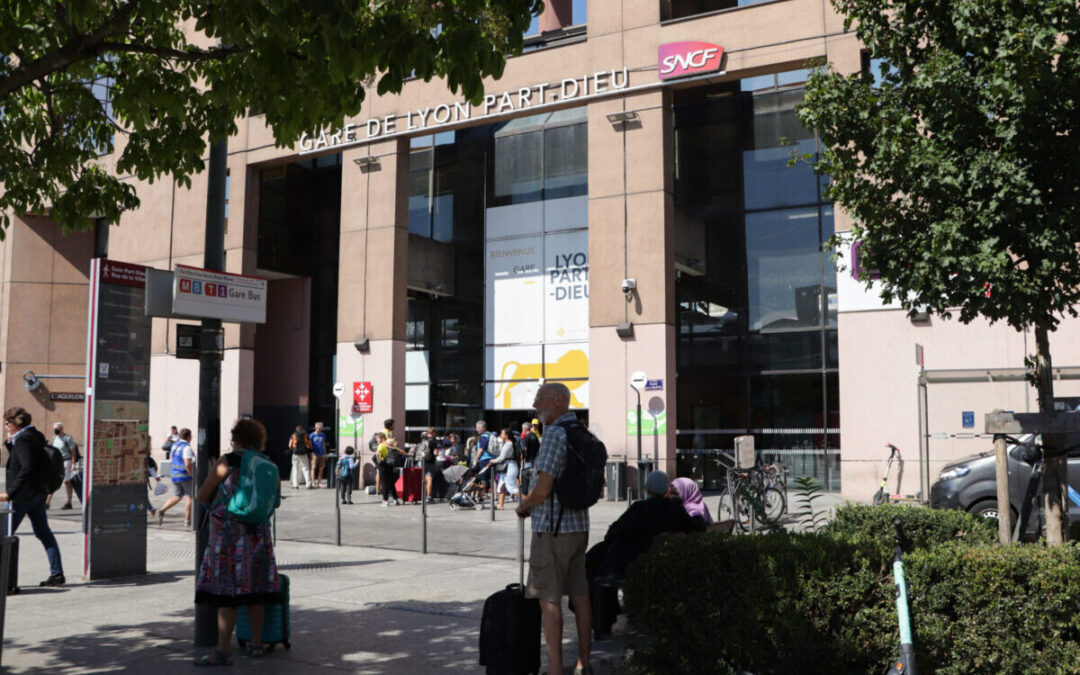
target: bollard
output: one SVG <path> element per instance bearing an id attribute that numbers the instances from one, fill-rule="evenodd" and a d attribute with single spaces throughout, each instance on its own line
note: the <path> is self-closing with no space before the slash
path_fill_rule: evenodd
<path id="1" fill-rule="evenodd" d="M 422 554 L 427 554 L 427 513 L 426 506 L 427 502 L 426 485 L 425 477 L 422 473 L 421 480 L 421 491 L 420 495 L 421 507 L 422 537 Z"/>

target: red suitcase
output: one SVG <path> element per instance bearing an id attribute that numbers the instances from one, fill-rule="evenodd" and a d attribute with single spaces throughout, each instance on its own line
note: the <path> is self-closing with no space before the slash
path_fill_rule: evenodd
<path id="1" fill-rule="evenodd" d="M 419 502 L 421 498 L 421 488 L 423 477 L 423 472 L 422 468 L 413 468 L 412 467 L 402 469 L 402 473 L 398 478 L 395 485 L 398 497 L 401 501 L 414 502 Z"/>

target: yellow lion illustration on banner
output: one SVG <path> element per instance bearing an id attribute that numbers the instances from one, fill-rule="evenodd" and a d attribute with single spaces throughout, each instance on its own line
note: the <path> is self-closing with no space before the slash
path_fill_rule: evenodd
<path id="1" fill-rule="evenodd" d="M 574 395 L 575 390 L 586 384 L 588 379 L 582 379 L 575 381 L 565 381 L 570 378 L 588 378 L 588 357 L 583 349 L 575 349 L 567 352 L 554 363 L 549 363 L 545 373 L 543 363 L 522 364 L 515 361 L 509 361 L 504 364 L 499 378 L 505 381 L 508 377 L 507 370 L 513 367 L 509 377 L 516 381 L 500 383 L 493 400 L 498 401 L 499 395 L 503 396 L 503 409 L 511 409 L 511 390 L 525 381 L 542 379 L 562 381 L 571 391 L 570 407 L 575 408 L 585 408 L 584 404 Z"/>

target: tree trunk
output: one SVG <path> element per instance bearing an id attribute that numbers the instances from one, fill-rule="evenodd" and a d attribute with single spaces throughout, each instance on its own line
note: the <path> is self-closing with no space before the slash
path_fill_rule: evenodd
<path id="1" fill-rule="evenodd" d="M 1065 503 L 1067 472 L 1067 462 L 1064 456 L 1057 454 L 1063 446 L 1064 436 L 1057 434 L 1043 434 L 1042 443 L 1044 450 L 1044 511 L 1046 519 L 1045 541 L 1052 546 L 1060 546 L 1066 540 L 1067 514 Z M 1052 367 L 1049 345 L 1048 333 L 1045 327 L 1036 325 L 1035 329 L 1036 347 L 1036 363 L 1035 382 L 1038 393 L 1039 412 L 1045 414 L 1054 413 Z"/>

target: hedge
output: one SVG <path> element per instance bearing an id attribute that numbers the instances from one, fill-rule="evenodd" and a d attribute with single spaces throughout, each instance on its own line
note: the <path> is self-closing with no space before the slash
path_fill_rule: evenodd
<path id="1" fill-rule="evenodd" d="M 939 673 L 1076 672 L 1080 659 L 1080 550 L 1072 545 L 1053 550 L 1040 546 L 998 546 L 989 543 L 980 519 L 953 512 L 856 506 L 839 508 L 835 524 L 820 534 L 775 534 L 760 536 L 699 535 L 667 540 L 631 565 L 624 585 L 625 605 L 637 633 L 627 667 L 633 673 L 731 673 L 741 669 L 760 675 L 772 673 L 882 673 L 898 652 L 898 635 L 891 570 L 891 515 L 899 515 L 911 532 L 915 550 L 905 556 L 919 670 Z"/>

